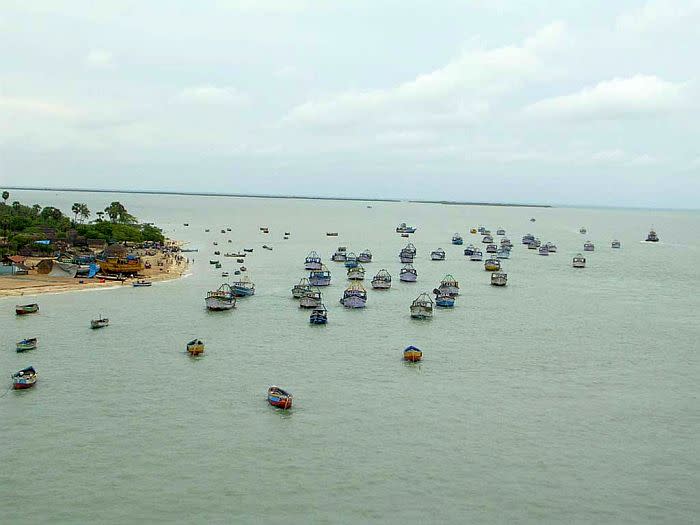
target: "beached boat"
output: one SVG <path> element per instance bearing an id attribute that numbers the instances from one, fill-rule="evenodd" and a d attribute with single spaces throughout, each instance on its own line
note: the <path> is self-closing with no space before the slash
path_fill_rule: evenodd
<path id="1" fill-rule="evenodd" d="M 592 242 L 588 241 L 587 242 L 583 244 L 585 245 L 583 247 L 584 251 L 590 251 L 590 252 L 594 251 L 594 245 Z"/>
<path id="2" fill-rule="evenodd" d="M 437 289 L 440 294 L 446 294 L 454 297 L 459 295 L 459 283 L 451 274 L 447 274 L 442 280 L 438 288 Z"/>
<path id="3" fill-rule="evenodd" d="M 208 310 L 217 311 L 229 310 L 235 307 L 236 303 L 236 299 L 230 286 L 228 283 L 224 283 L 215 291 L 208 291 L 205 301 Z"/>
<path id="4" fill-rule="evenodd" d="M 415 227 L 407 226 L 407 224 L 405 223 L 400 223 L 396 228 L 396 232 L 398 233 L 402 233 L 407 234 L 413 233 L 417 230 L 416 229 Z"/>
<path id="5" fill-rule="evenodd" d="M 318 270 L 311 270 L 309 277 L 309 281 L 312 286 L 329 286 L 331 283 L 331 274 L 329 270 L 322 264 L 322 268 Z"/>
<path id="6" fill-rule="evenodd" d="M 327 324 L 328 316 L 328 312 L 324 304 L 322 303 L 313 309 L 310 315 L 310 324 Z"/>
<path id="7" fill-rule="evenodd" d="M 305 260 L 304 266 L 306 270 L 317 270 L 321 268 L 322 264 L 321 258 L 316 251 L 311 251 L 307 256 Z"/>
<path id="8" fill-rule="evenodd" d="M 541 245 L 538 250 L 539 255 L 546 256 L 550 255 L 549 254 L 549 249 L 547 245 L 545 244 L 546 245 Z"/>
<path id="9" fill-rule="evenodd" d="M 31 303 L 33 304 L 17 305 L 16 304 L 15 308 L 16 315 L 25 315 L 39 312 L 39 305 L 35 303 Z"/>
<path id="10" fill-rule="evenodd" d="M 297 299 L 301 298 L 304 293 L 311 290 L 311 286 L 309 282 L 308 278 L 302 278 L 298 284 L 294 285 L 291 291 L 293 298 Z"/>
<path id="11" fill-rule="evenodd" d="M 454 307 L 455 301 L 455 297 L 449 294 L 445 293 L 440 293 L 438 289 L 435 289 L 434 292 L 439 292 L 436 295 L 435 304 L 437 307 L 448 308 Z"/>
<path id="12" fill-rule="evenodd" d="M 621 247 L 621 242 L 618 240 L 613 240 L 611 244 L 611 248 L 616 249 L 622 248 Z"/>
<path id="13" fill-rule="evenodd" d="M 268 388 L 267 397 L 268 403 L 273 406 L 279 408 L 284 409 L 288 409 L 292 407 L 293 398 L 292 394 L 291 394 L 279 387 L 273 385 Z"/>
<path id="14" fill-rule="evenodd" d="M 205 346 L 202 340 L 198 339 L 194 339 L 187 343 L 186 347 L 186 351 L 192 356 L 196 356 L 200 355 L 204 352 Z"/>
<path id="15" fill-rule="evenodd" d="M 125 258 L 115 257 L 108 257 L 98 260 L 102 273 L 112 274 L 133 275 L 143 270 L 144 268 L 144 264 L 140 257 L 130 255 Z"/>
<path id="16" fill-rule="evenodd" d="M 646 242 L 658 242 L 659 238 L 655 230 L 652 228 L 649 232 L 646 238 Z"/>
<path id="17" fill-rule="evenodd" d="M 358 265 L 358 261 L 357 257 L 354 252 L 347 252 L 346 257 L 344 264 L 345 268 L 353 268 L 357 266 Z"/>
<path id="18" fill-rule="evenodd" d="M 445 252 L 442 248 L 438 248 L 438 249 L 431 252 L 431 260 L 436 261 L 444 261 L 446 257 L 446 253 Z"/>
<path id="19" fill-rule="evenodd" d="M 496 235 L 501 236 L 505 235 L 506 233 L 505 229 L 499 228 L 496 233 Z"/>
<path id="20" fill-rule="evenodd" d="M 346 260 L 347 254 L 347 248 L 343 246 L 339 246 L 336 251 L 330 259 L 336 262 L 343 262 Z"/>
<path id="21" fill-rule="evenodd" d="M 28 338 L 16 343 L 16 351 L 19 353 L 30 350 L 36 349 L 37 345 L 37 338 Z"/>
<path id="22" fill-rule="evenodd" d="M 486 253 L 497 253 L 498 249 L 497 245 L 492 243 L 491 244 L 487 244 L 486 249 L 485 248 Z"/>
<path id="23" fill-rule="evenodd" d="M 91 329 L 96 329 L 103 328 L 109 325 L 109 319 L 101 316 L 99 318 L 91 320 L 90 325 Z"/>
<path id="24" fill-rule="evenodd" d="M 476 248 L 471 244 L 469 244 L 464 250 L 464 255 L 466 256 L 470 256 L 475 252 Z"/>
<path id="25" fill-rule="evenodd" d="M 243 277 L 244 278 L 231 284 L 232 293 L 237 297 L 245 297 L 254 295 L 255 291 L 255 286 L 248 276 Z"/>
<path id="26" fill-rule="evenodd" d="M 575 268 L 585 268 L 586 262 L 586 258 L 581 255 L 580 253 L 573 257 L 572 266 Z"/>
<path id="27" fill-rule="evenodd" d="M 350 280 L 364 280 L 365 276 L 365 268 L 359 264 L 353 268 L 349 268 L 347 271 L 347 278 Z"/>
<path id="28" fill-rule="evenodd" d="M 427 319 L 432 318 L 434 302 L 427 293 L 421 293 L 412 303 L 410 307 L 410 313 L 412 318 L 419 319 Z"/>
<path id="29" fill-rule="evenodd" d="M 405 248 L 401 250 L 399 254 L 399 258 L 400 262 L 405 264 L 409 264 L 413 263 L 414 259 L 414 254 L 410 251 L 406 250 L 406 248 Z"/>
<path id="30" fill-rule="evenodd" d="M 400 273 L 400 281 L 407 282 L 417 282 L 417 272 L 415 268 L 410 264 L 405 264 L 403 268 L 401 268 Z"/>
<path id="31" fill-rule="evenodd" d="M 340 300 L 340 303 L 347 308 L 363 308 L 366 306 L 367 298 L 367 292 L 360 282 L 354 282 L 344 291 L 343 296 Z"/>
<path id="32" fill-rule="evenodd" d="M 16 390 L 23 389 L 27 389 L 33 387 L 36 383 L 38 378 L 35 369 L 31 366 L 26 368 L 19 371 L 11 376 L 13 380 L 13 388 Z"/>
<path id="33" fill-rule="evenodd" d="M 490 235 L 484 235 L 482 239 L 482 243 L 487 244 L 493 243 L 493 237 Z"/>
<path id="34" fill-rule="evenodd" d="M 491 274 L 491 285 L 496 286 L 505 286 L 507 283 L 507 274 L 502 272 L 495 272 Z"/>
<path id="35" fill-rule="evenodd" d="M 392 280 L 391 276 L 386 269 L 381 269 L 373 278 L 371 282 L 373 289 L 390 289 Z"/>
<path id="36" fill-rule="evenodd" d="M 470 256 L 470 261 L 480 262 L 483 258 L 483 253 L 479 250 L 474 250 L 472 254 Z"/>
<path id="37" fill-rule="evenodd" d="M 132 281 L 132 286 L 135 287 L 148 287 L 152 286 L 152 282 L 148 280 L 143 279 L 139 279 L 133 282 Z"/>
<path id="38" fill-rule="evenodd" d="M 414 346 L 409 346 L 403 350 L 403 359 L 410 362 L 419 362 L 422 358 L 422 351 L 418 348 Z"/>
<path id="39" fill-rule="evenodd" d="M 487 259 L 484 263 L 484 269 L 487 271 L 499 271 L 501 268 L 500 260 L 491 258 L 492 259 Z"/>
<path id="40" fill-rule="evenodd" d="M 452 241 L 451 241 L 453 245 L 462 245 L 463 243 L 463 239 L 459 233 L 455 233 L 452 238 Z"/>
<path id="41" fill-rule="evenodd" d="M 299 303 L 300 308 L 315 308 L 322 303 L 322 296 L 321 292 L 317 289 L 311 289 L 305 292 L 304 292 L 300 298 Z"/>
<path id="42" fill-rule="evenodd" d="M 357 258 L 357 260 L 361 263 L 368 263 L 372 262 L 372 258 L 373 256 L 370 250 L 366 249 L 360 253 Z"/>

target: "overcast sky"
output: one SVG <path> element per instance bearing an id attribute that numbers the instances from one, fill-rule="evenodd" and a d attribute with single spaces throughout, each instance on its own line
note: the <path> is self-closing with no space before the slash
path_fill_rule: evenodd
<path id="1" fill-rule="evenodd" d="M 224 0 L 207 2 L 122 0 L 26 1 L 0 0 L 0 185 L 10 185 L 353 196 L 697 208 L 700 197 L 700 0 L 601 1 L 489 0 L 398 1 Z"/>

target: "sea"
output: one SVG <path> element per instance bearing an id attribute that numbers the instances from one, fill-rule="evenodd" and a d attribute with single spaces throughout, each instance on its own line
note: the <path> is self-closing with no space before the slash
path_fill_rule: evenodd
<path id="1" fill-rule="evenodd" d="M 168 237 L 184 241 L 192 264 L 184 277 L 143 289 L 130 286 L 0 299 L 0 466 L 0 522 L 125 524 L 130 523 L 699 523 L 700 512 L 700 212 L 628 209 L 506 207 L 384 202 L 28 191 L 13 191 L 10 200 L 56 206 L 68 213 L 73 202 L 86 202 L 93 212 L 118 199 L 138 218 L 161 226 Z M 332 284 L 321 291 L 330 316 L 326 326 L 309 325 L 309 314 L 291 297 L 291 288 L 307 275 L 303 259 L 315 249 L 332 272 Z M 510 259 L 502 261 L 509 285 L 494 288 L 483 265 L 462 255 L 467 244 L 484 245 L 469 229 L 481 225 L 504 229 L 514 245 Z M 228 280 L 220 274 L 240 266 L 222 253 L 254 248 L 244 261 L 257 292 L 227 312 L 208 312 L 204 295 Z M 338 302 L 349 283 L 343 264 L 329 260 L 338 245 L 356 253 L 370 249 L 374 260 L 366 265 L 368 301 L 365 309 L 347 310 Z M 410 319 L 409 305 L 421 292 L 431 292 L 447 273 L 459 280 L 460 294 L 453 309 L 438 309 L 431 320 Z M 416 247 L 417 283 L 399 283 L 399 251 L 410 240 Z M 33 390 L 12 391 L 10 374 L 29 365 L 36 367 L 40 379 Z M 286 412 L 267 405 L 266 389 L 275 383 L 294 394 L 294 407 Z M 544 257 L 520 244 L 526 232 L 556 244 L 559 252 Z M 395 278 L 389 291 L 372 291 L 369 281 L 382 268 Z M 596 245 L 584 269 L 572 269 L 572 259 L 589 239 Z M 195 359 L 185 354 L 185 344 L 195 337 L 206 343 L 205 356 Z M 38 349 L 18 355 L 13 345 L 24 337 L 38 337 Z M 410 344 L 423 349 L 422 363 L 403 362 L 402 350 Z M 15 317 L 14 304 L 36 302 L 41 306 L 37 315 Z M 107 329 L 90 330 L 90 320 L 102 314 L 111 320 Z M 418 228 L 408 240 L 394 230 L 401 221 Z M 445 261 L 430 261 L 430 252 L 441 247 L 448 253 Z M 653 225 L 661 239 L 657 244 L 642 242 Z M 450 244 L 455 231 L 465 237 L 463 247 Z M 223 270 L 215 270 L 209 259 L 221 259 Z M 620 239 L 621 249 L 611 249 L 611 240 Z"/>

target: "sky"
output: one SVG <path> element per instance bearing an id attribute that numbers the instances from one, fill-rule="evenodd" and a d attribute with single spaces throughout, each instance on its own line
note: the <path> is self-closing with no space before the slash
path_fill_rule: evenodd
<path id="1" fill-rule="evenodd" d="M 218 0 L 214 1 L 0 0 L 0 185 L 370 197 L 582 205 L 699 208 L 700 185 L 700 0 L 597 1 L 467 0 L 418 1 L 404 0 Z"/>

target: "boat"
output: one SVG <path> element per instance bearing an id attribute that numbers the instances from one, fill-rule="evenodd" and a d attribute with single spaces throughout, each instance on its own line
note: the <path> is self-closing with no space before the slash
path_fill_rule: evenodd
<path id="1" fill-rule="evenodd" d="M 218 242 L 214 241 L 213 244 L 214 246 L 218 246 Z"/>
<path id="2" fill-rule="evenodd" d="M 413 263 L 414 257 L 414 255 L 411 251 L 407 251 L 405 247 L 404 249 L 401 250 L 399 254 L 399 258 L 400 262 L 405 264 L 409 264 Z"/>
<path id="3" fill-rule="evenodd" d="M 501 268 L 500 260 L 491 258 L 492 259 L 487 259 L 484 263 L 484 269 L 487 271 L 499 271 Z"/>
<path id="4" fill-rule="evenodd" d="M 240 270 L 235 270 L 234 273 L 234 275 L 239 275 L 241 274 Z"/>
<path id="5" fill-rule="evenodd" d="M 31 303 L 33 304 L 17 305 L 16 304 L 15 309 L 16 315 L 25 315 L 39 312 L 39 306 L 35 303 Z"/>
<path id="6" fill-rule="evenodd" d="M 534 218 L 530 218 L 530 222 L 536 222 L 536 219 L 533 217 Z"/>
<path id="7" fill-rule="evenodd" d="M 210 232 L 210 229 L 205 229 L 205 232 L 208 232 L 206 233 Z"/>
<path id="8" fill-rule="evenodd" d="M 403 233 L 402 232 L 401 237 L 405 238 L 409 238 L 411 236 L 407 233 Z"/>
<path id="9" fill-rule="evenodd" d="M 496 286 L 506 286 L 507 282 L 507 274 L 502 272 L 495 272 L 491 274 L 491 285 Z"/>
<path id="10" fill-rule="evenodd" d="M 241 272 L 243 272 L 247 271 L 247 268 L 245 266 L 241 266 L 240 269 Z"/>
<path id="11" fill-rule="evenodd" d="M 250 280 L 248 276 L 246 276 L 239 281 L 232 283 L 231 288 L 234 296 L 239 297 L 245 297 L 254 295 L 255 291 L 255 287 L 254 283 Z"/>
<path id="12" fill-rule="evenodd" d="M 226 230 L 227 232 L 231 232 L 231 228 L 227 227 Z"/>
<path id="13" fill-rule="evenodd" d="M 437 288 L 433 291 L 438 293 L 436 293 L 435 305 L 438 307 L 449 308 L 454 307 L 455 297 L 451 295 L 446 293 L 441 293 Z"/>
<path id="14" fill-rule="evenodd" d="M 96 259 L 98 260 L 102 273 L 112 274 L 133 275 L 143 270 L 145 266 L 140 257 L 132 256 L 130 255 L 125 258 L 117 257 L 107 257 L 103 259 Z"/>
<path id="15" fill-rule="evenodd" d="M 221 255 L 220 251 L 216 250 L 215 252 L 214 250 L 214 255 Z"/>
<path id="16" fill-rule="evenodd" d="M 547 245 L 545 244 L 546 245 L 541 245 L 538 250 L 539 255 L 546 256 L 550 255 L 549 254 L 549 249 Z"/>
<path id="17" fill-rule="evenodd" d="M 477 234 L 477 232 L 478 232 L 476 228 L 471 228 L 470 231 L 471 234 Z"/>
<path id="18" fill-rule="evenodd" d="M 198 252 L 198 249 L 195 248 L 195 249 L 190 248 L 188 249 L 183 248 L 179 250 L 181 251 L 179 252 L 184 253 Z"/>
<path id="19" fill-rule="evenodd" d="M 493 243 L 493 238 L 492 236 L 487 234 L 483 236 L 482 243 L 487 244 Z"/>
<path id="20" fill-rule="evenodd" d="M 524 245 L 528 245 L 535 240 L 535 236 L 529 233 L 522 237 L 522 244 Z"/>
<path id="21" fill-rule="evenodd" d="M 99 318 L 91 320 L 90 325 L 91 329 L 97 329 L 105 327 L 109 325 L 109 319 L 101 316 Z"/>
<path id="22" fill-rule="evenodd" d="M 499 228 L 496 233 L 496 235 L 500 236 L 504 236 L 506 233 L 505 229 Z"/>
<path id="23" fill-rule="evenodd" d="M 547 248 L 549 253 L 555 253 L 557 252 L 557 248 L 556 244 L 550 242 L 546 242 L 548 243 L 545 243 L 545 247 Z"/>
<path id="24" fill-rule="evenodd" d="M 359 263 L 357 257 L 354 252 L 347 252 L 346 257 L 344 264 L 346 268 L 352 268 L 356 267 Z"/>
<path id="25" fill-rule="evenodd" d="M 464 255 L 467 256 L 471 256 L 474 252 L 477 249 L 471 244 L 469 244 L 464 250 Z"/>
<path id="26" fill-rule="evenodd" d="M 260 230 L 263 234 L 269 234 L 269 228 L 267 227 L 261 227 Z"/>
<path id="27" fill-rule="evenodd" d="M 438 248 L 438 249 L 431 252 L 431 260 L 436 261 L 444 261 L 446 257 L 446 253 L 445 252 L 442 248 Z"/>
<path id="28" fill-rule="evenodd" d="M 487 244 L 486 249 L 485 248 L 486 253 L 497 253 L 498 249 L 497 245 L 492 243 L 493 244 Z"/>
<path id="29" fill-rule="evenodd" d="M 148 280 L 143 279 L 139 279 L 133 282 L 132 281 L 132 286 L 135 287 L 148 287 L 152 286 L 152 282 Z"/>
<path id="30" fill-rule="evenodd" d="M 229 277 L 229 272 L 227 271 L 223 271 L 225 272 L 222 272 L 221 276 L 224 277 Z"/>
<path id="31" fill-rule="evenodd" d="M 338 236 L 338 232 L 327 232 L 326 235 L 330 237 L 334 237 Z"/>
<path id="32" fill-rule="evenodd" d="M 304 292 L 300 298 L 299 303 L 300 308 L 315 308 L 322 303 L 322 296 L 321 292 L 317 289 L 312 288 Z"/>
<path id="33" fill-rule="evenodd" d="M 322 263 L 321 258 L 316 251 L 311 251 L 307 256 L 305 260 L 305 264 L 304 268 L 307 270 L 317 270 L 321 268 Z"/>
<path id="34" fill-rule="evenodd" d="M 326 265 L 322 265 L 322 268 L 318 270 L 313 270 L 310 272 L 309 279 L 310 284 L 314 286 L 326 286 L 330 285 L 331 281 L 331 274 L 325 266 Z"/>
<path id="35" fill-rule="evenodd" d="M 292 234 L 289 232 L 285 232 L 284 235 L 288 237 Z"/>
<path id="36" fill-rule="evenodd" d="M 584 251 L 590 251 L 590 252 L 594 251 L 594 245 L 592 242 L 588 241 L 587 242 L 583 244 L 585 245 L 583 247 Z"/>
<path id="37" fill-rule="evenodd" d="M 342 299 L 340 299 L 340 303 L 347 308 L 363 308 L 366 306 L 367 298 L 367 292 L 360 282 L 354 282 L 344 291 Z"/>
<path id="38" fill-rule="evenodd" d="M 587 229 L 585 227 L 581 227 L 579 230 L 580 235 L 581 234 L 585 234 L 587 233 Z"/>
<path id="39" fill-rule="evenodd" d="M 247 253 L 251 253 L 255 250 L 253 249 L 244 248 L 246 249 L 242 250 Z"/>
<path id="40" fill-rule="evenodd" d="M 586 259 L 580 253 L 573 257 L 572 266 L 575 268 L 585 268 L 586 263 Z"/>
<path id="41" fill-rule="evenodd" d="M 482 252 L 478 250 L 474 250 L 470 257 L 470 261 L 480 262 L 483 258 L 483 256 Z"/>
<path id="42" fill-rule="evenodd" d="M 328 312 L 324 304 L 322 303 L 315 307 L 312 311 L 310 317 L 310 324 L 327 324 L 327 320 Z"/>
<path id="43" fill-rule="evenodd" d="M 218 269 L 220 269 L 222 266 L 220 262 L 216 262 L 215 264 L 215 268 Z"/>
<path id="44" fill-rule="evenodd" d="M 283 409 L 288 409 L 292 407 L 293 396 L 289 393 L 277 386 L 272 386 L 268 387 L 267 398 L 269 404 L 275 407 Z"/>
<path id="45" fill-rule="evenodd" d="M 220 233 L 221 232 L 223 234 L 227 233 L 226 232 L 226 231 L 225 229 L 221 229 Z"/>
<path id="46" fill-rule="evenodd" d="M 262 248 L 268 250 L 273 250 L 273 248 L 272 247 L 267 245 L 263 245 Z"/>
<path id="47" fill-rule="evenodd" d="M 236 258 L 236 262 L 239 264 L 243 264 L 245 261 L 246 260 L 242 258 L 238 258 L 237 260 Z"/>
<path id="48" fill-rule="evenodd" d="M 451 274 L 447 274 L 442 280 L 438 288 L 437 289 L 440 294 L 446 294 L 454 297 L 459 295 L 459 283 Z"/>
<path id="49" fill-rule="evenodd" d="M 481 234 L 483 235 L 486 230 L 486 228 L 485 227 L 480 225 L 477 229 L 477 233 Z"/>
<path id="50" fill-rule="evenodd" d="M 655 230 L 652 228 L 649 232 L 646 238 L 646 242 L 658 242 L 659 240 L 658 236 Z"/>
<path id="51" fill-rule="evenodd" d="M 365 276 L 365 268 L 359 264 L 353 268 L 349 268 L 347 272 L 347 278 L 350 280 L 364 280 Z"/>
<path id="52" fill-rule="evenodd" d="M 500 259 L 509 259 L 510 255 L 510 250 L 504 247 L 501 247 L 496 253 L 497 258 Z"/>
<path id="53" fill-rule="evenodd" d="M 15 390 L 22 389 L 27 389 L 32 387 L 36 384 L 37 380 L 37 374 L 35 370 L 32 366 L 26 368 L 19 371 L 11 376 L 13 380 L 13 387 Z"/>
<path id="54" fill-rule="evenodd" d="M 412 318 L 419 319 L 428 319 L 433 317 L 433 308 L 434 302 L 427 293 L 421 293 L 412 303 L 410 307 L 410 313 Z"/>
<path id="55" fill-rule="evenodd" d="M 347 254 L 347 248 L 343 246 L 339 246 L 336 251 L 331 258 L 331 260 L 338 262 L 343 262 L 346 260 Z"/>
<path id="56" fill-rule="evenodd" d="M 236 303 L 236 299 L 230 286 L 228 283 L 224 283 L 215 291 L 208 291 L 205 301 L 208 310 L 217 311 L 229 310 L 235 307 Z"/>
<path id="57" fill-rule="evenodd" d="M 412 243 L 409 242 L 404 248 L 404 249 L 407 253 L 411 253 L 415 258 L 417 251 L 415 247 Z"/>
<path id="58" fill-rule="evenodd" d="M 529 249 L 534 250 L 538 248 L 537 240 L 536 239 L 532 241 L 527 245 L 528 250 Z"/>
<path id="59" fill-rule="evenodd" d="M 215 265 L 220 263 L 220 261 L 218 260 L 211 259 L 213 260 L 209 260 L 209 264 L 211 265 Z"/>
<path id="60" fill-rule="evenodd" d="M 613 240 L 611 244 L 611 248 L 616 249 L 622 248 L 621 247 L 621 242 L 618 240 Z"/>
<path id="61" fill-rule="evenodd" d="M 400 281 L 407 282 L 417 282 L 417 272 L 414 267 L 410 264 L 405 264 L 403 268 L 401 268 L 400 273 Z"/>
<path id="62" fill-rule="evenodd" d="M 410 362 L 419 362 L 422 358 L 422 351 L 418 348 L 414 346 L 409 346 L 403 350 L 403 359 Z"/>
<path id="63" fill-rule="evenodd" d="M 188 227 L 189 225 L 189 223 L 183 223 L 183 226 Z"/>
<path id="64" fill-rule="evenodd" d="M 36 349 L 37 345 L 37 338 L 28 338 L 16 343 L 16 351 L 19 353 L 29 350 Z"/>
<path id="65" fill-rule="evenodd" d="M 366 249 L 360 253 L 357 258 L 358 262 L 363 263 L 368 263 L 372 262 L 372 258 L 373 256 L 370 250 Z"/>
<path id="66" fill-rule="evenodd" d="M 505 237 L 501 239 L 500 244 L 503 247 L 508 247 L 508 248 L 512 247 L 512 242 L 507 238 Z"/>
<path id="67" fill-rule="evenodd" d="M 311 286 L 309 282 L 308 278 L 302 278 L 298 284 L 294 285 L 291 291 L 293 298 L 297 299 L 301 298 L 304 293 L 311 290 Z"/>
<path id="68" fill-rule="evenodd" d="M 462 245 L 463 243 L 463 238 L 458 234 L 460 233 L 455 233 L 452 238 L 452 241 L 451 241 L 453 245 Z"/>
<path id="69" fill-rule="evenodd" d="M 205 346 L 203 342 L 199 339 L 195 339 L 187 343 L 186 347 L 186 351 L 192 356 L 196 356 L 200 355 L 204 352 Z"/>
<path id="70" fill-rule="evenodd" d="M 407 224 L 405 223 L 400 223 L 396 228 L 396 232 L 399 233 L 408 234 L 413 233 L 417 230 L 416 229 L 415 227 L 407 226 Z"/>
<path id="71" fill-rule="evenodd" d="M 373 278 L 371 282 L 373 289 L 390 289 L 392 280 L 391 276 L 386 269 L 381 269 Z"/>

